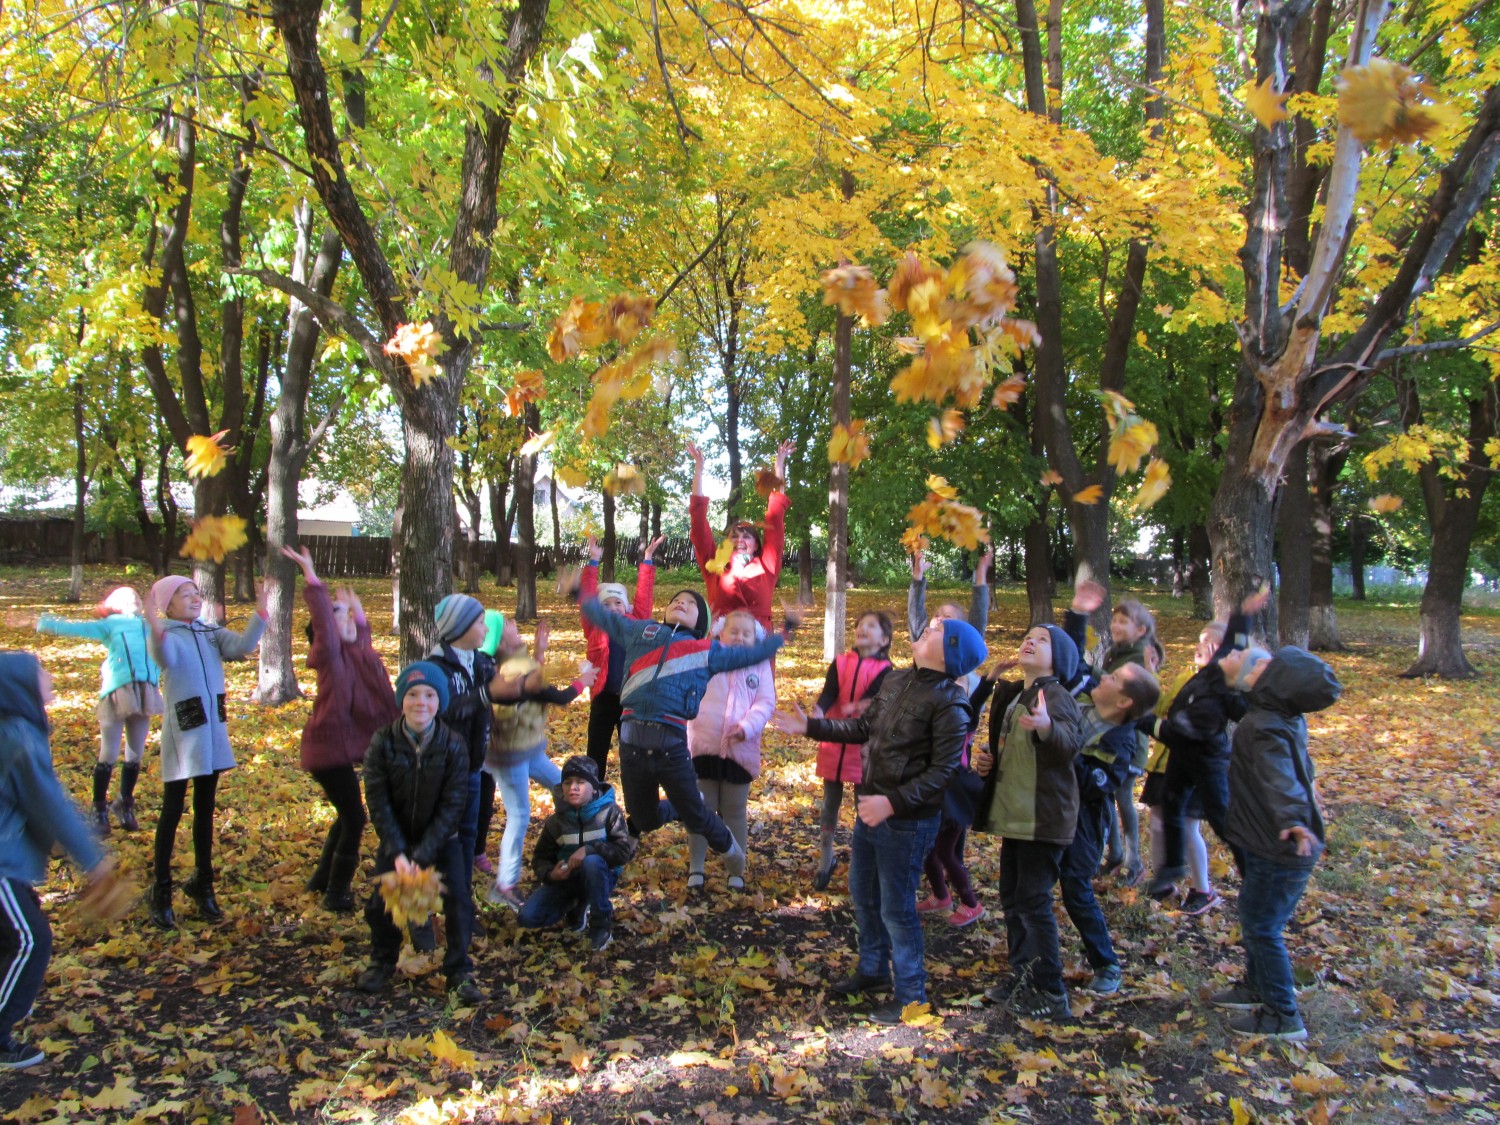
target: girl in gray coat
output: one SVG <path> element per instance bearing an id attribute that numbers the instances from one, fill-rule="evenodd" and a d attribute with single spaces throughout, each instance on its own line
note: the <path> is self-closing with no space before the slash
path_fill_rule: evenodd
<path id="1" fill-rule="evenodd" d="M 256 650 L 267 620 L 263 603 L 240 634 L 198 620 L 203 601 L 196 585 L 184 576 L 169 576 L 154 583 L 151 593 L 151 655 L 161 669 L 160 687 L 165 706 L 161 743 L 161 769 L 165 795 L 155 835 L 154 880 L 148 896 L 152 921 L 164 929 L 175 928 L 171 864 L 176 830 L 182 817 L 189 781 L 193 783 L 193 840 L 196 872 L 182 889 L 197 902 L 200 915 L 211 922 L 223 916 L 213 895 L 213 821 L 218 775 L 236 765 L 226 726 L 224 659 L 241 659 Z"/>

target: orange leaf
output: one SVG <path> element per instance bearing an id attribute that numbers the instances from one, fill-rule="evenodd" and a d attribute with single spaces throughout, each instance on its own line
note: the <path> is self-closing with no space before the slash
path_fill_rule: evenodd
<path id="1" fill-rule="evenodd" d="M 222 562 L 226 556 L 247 542 L 246 523 L 242 517 L 232 516 L 206 516 L 193 522 L 189 533 L 179 552 L 180 557 Z"/>
<path id="2" fill-rule="evenodd" d="M 833 433 L 828 443 L 828 459 L 831 464 L 846 463 L 853 469 L 870 456 L 869 440 L 865 432 L 865 422 L 861 420 L 853 420 L 847 429 L 841 424 L 835 424 Z"/>
<path id="3" fill-rule="evenodd" d="M 1368 502 L 1369 509 L 1378 514 L 1388 514 L 1396 512 L 1403 506 L 1404 502 L 1401 497 L 1389 494 L 1383 494 L 1372 497 Z"/>
<path id="4" fill-rule="evenodd" d="M 1101 485 L 1095 484 L 1082 489 L 1073 495 L 1073 502 L 1084 505 L 1092 505 L 1098 503 L 1103 497 L 1103 489 Z"/>

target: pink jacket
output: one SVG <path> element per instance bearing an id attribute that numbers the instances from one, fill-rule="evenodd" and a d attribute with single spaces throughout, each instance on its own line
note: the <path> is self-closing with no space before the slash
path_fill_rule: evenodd
<path id="1" fill-rule="evenodd" d="M 761 735 L 766 724 L 774 712 L 776 700 L 773 668 L 768 660 L 748 667 L 714 675 L 709 681 L 696 717 L 687 724 L 688 746 L 693 757 L 716 756 L 731 759 L 753 778 L 759 775 L 761 764 Z M 747 736 L 743 741 L 727 742 L 727 735 L 738 726 Z"/>

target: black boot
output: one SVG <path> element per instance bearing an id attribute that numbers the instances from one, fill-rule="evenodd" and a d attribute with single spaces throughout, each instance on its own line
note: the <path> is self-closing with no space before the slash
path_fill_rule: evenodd
<path id="1" fill-rule="evenodd" d="M 148 889 L 147 898 L 150 918 L 160 929 L 171 930 L 177 928 L 177 922 L 172 905 L 173 885 L 169 877 L 166 881 L 158 880 Z"/>
<path id="2" fill-rule="evenodd" d="M 140 764 L 127 762 L 121 764 L 119 797 L 111 806 L 111 810 L 117 818 L 122 829 L 132 832 L 139 830 L 139 824 L 134 811 L 134 793 L 140 770 Z"/>
<path id="3" fill-rule="evenodd" d="M 93 774 L 93 799 L 96 826 L 101 836 L 109 836 L 111 829 L 107 799 L 109 787 L 113 771 L 112 763 L 96 762 Z"/>
<path id="4" fill-rule="evenodd" d="M 183 891 L 196 902 L 200 916 L 208 921 L 217 921 L 224 916 L 216 901 L 212 885 L 212 875 L 196 870 L 194 874 L 182 887 Z"/>
<path id="5" fill-rule="evenodd" d="M 330 872 L 334 863 L 336 847 L 339 833 L 337 821 L 329 829 L 324 842 L 319 862 L 304 888 L 311 893 L 321 893 L 330 889 Z"/>
<path id="6" fill-rule="evenodd" d="M 331 863 L 327 883 L 327 888 L 322 900 L 323 907 L 334 913 L 347 914 L 354 912 L 357 903 L 351 889 L 351 882 L 360 861 L 357 853 L 352 856 L 335 855 Z"/>

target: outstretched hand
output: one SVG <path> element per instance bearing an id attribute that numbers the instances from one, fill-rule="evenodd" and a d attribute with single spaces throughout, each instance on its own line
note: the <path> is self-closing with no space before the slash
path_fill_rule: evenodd
<path id="1" fill-rule="evenodd" d="M 923 551 L 918 550 L 912 553 L 911 572 L 914 581 L 923 581 L 929 565 Z"/>
<path id="2" fill-rule="evenodd" d="M 665 541 L 665 535 L 657 535 L 648 545 L 643 555 L 642 562 L 654 562 L 654 553 Z"/>
<path id="3" fill-rule="evenodd" d="M 1053 725 L 1052 719 L 1048 710 L 1044 692 L 1039 692 L 1035 703 L 1029 712 L 1021 715 L 1018 721 L 1022 728 L 1033 732 L 1042 741 L 1047 741 L 1050 737 Z"/>
<path id="4" fill-rule="evenodd" d="M 319 581 L 314 565 L 312 555 L 309 549 L 299 550 L 284 544 L 281 548 L 281 554 L 298 565 L 305 579 L 309 584 Z"/>
<path id="5" fill-rule="evenodd" d="M 794 447 L 790 440 L 784 440 L 778 445 L 775 457 L 774 466 L 776 476 L 784 482 L 786 478 L 786 466 L 788 458 Z"/>
<path id="6" fill-rule="evenodd" d="M 1074 612 L 1087 615 L 1092 613 L 1103 605 L 1107 595 L 1103 586 L 1091 580 L 1086 579 L 1079 581 L 1076 585 L 1071 607 Z"/>
<path id="7" fill-rule="evenodd" d="M 1241 604 L 1241 611 L 1247 617 L 1253 617 L 1262 611 L 1271 600 L 1271 589 L 1269 584 L 1263 584 L 1259 590 L 1245 598 Z"/>
<path id="8" fill-rule="evenodd" d="M 1014 659 L 1002 659 L 996 661 L 990 669 L 984 673 L 984 679 L 992 682 L 996 682 L 1007 673 L 1018 667 L 1019 662 Z"/>
<path id="9" fill-rule="evenodd" d="M 772 716 L 768 724 L 781 733 L 800 736 L 806 736 L 808 728 L 808 717 L 799 704 L 793 703 L 791 712 L 778 709 Z"/>
<path id="10" fill-rule="evenodd" d="M 586 553 L 589 560 L 594 563 L 601 562 L 603 555 L 603 550 L 594 534 L 590 533 L 587 539 L 585 546 Z"/>
<path id="11" fill-rule="evenodd" d="M 702 470 L 705 458 L 701 449 L 697 444 L 689 442 L 685 448 L 688 455 L 693 462 L 696 470 Z"/>

